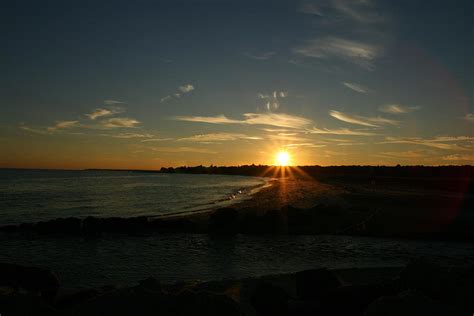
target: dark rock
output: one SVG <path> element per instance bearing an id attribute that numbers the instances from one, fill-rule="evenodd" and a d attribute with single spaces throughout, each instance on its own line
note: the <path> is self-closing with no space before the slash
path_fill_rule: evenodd
<path id="1" fill-rule="evenodd" d="M 55 273 L 48 269 L 24 266 L 13 264 L 0 263 L 0 285 L 13 288 L 14 289 L 22 289 L 35 294 L 40 294 L 43 299 L 48 303 L 52 303 L 58 291 L 60 284 L 59 279 Z"/>
<path id="2" fill-rule="evenodd" d="M 90 216 L 85 218 L 82 222 L 82 233 L 86 235 L 96 235 L 101 233 L 102 231 L 102 219 Z"/>
<path id="3" fill-rule="evenodd" d="M 251 297 L 251 303 L 255 310 L 258 316 L 283 316 L 288 314 L 288 307 L 289 295 L 281 288 L 271 284 L 267 283 L 258 284 Z"/>
<path id="4" fill-rule="evenodd" d="M 447 269 L 444 269 L 433 263 L 423 259 L 417 259 L 408 264 L 400 273 L 399 278 L 400 285 L 402 289 L 412 289 L 417 290 L 434 299 L 442 299 L 446 294 L 446 289 L 452 287 L 451 278 Z"/>
<path id="5" fill-rule="evenodd" d="M 40 297 L 32 295 L 24 295 L 12 294 L 10 295 L 0 295 L 0 310 L 2 315 L 29 316 L 34 315 L 43 316 L 53 316 L 58 314 L 54 308 L 50 305 L 43 301 Z"/>
<path id="6" fill-rule="evenodd" d="M 175 307 L 173 315 L 188 316 L 186 315 L 207 316 L 219 316 L 221 315 L 238 316 L 242 315 L 241 309 L 235 301 L 225 295 L 206 292 L 194 292 L 190 290 L 185 290 L 176 296 Z"/>
<path id="7" fill-rule="evenodd" d="M 55 306 L 59 309 L 67 309 L 82 304 L 87 301 L 100 295 L 100 291 L 93 289 L 80 289 L 70 293 L 61 295 L 57 298 Z"/>
<path id="8" fill-rule="evenodd" d="M 239 212 L 232 208 L 222 208 L 215 211 L 209 216 L 208 229 L 209 233 L 216 234 L 234 234 L 238 233 L 239 229 Z"/>
<path id="9" fill-rule="evenodd" d="M 338 277 L 332 272 L 324 268 L 319 269 L 307 270 L 295 273 L 296 287 L 297 294 L 299 298 L 304 300 L 311 299 L 315 299 L 319 298 L 324 294 L 341 286 L 342 284 Z"/>
<path id="10" fill-rule="evenodd" d="M 40 234 L 71 234 L 75 235 L 80 234 L 81 230 L 81 220 L 78 218 L 69 217 L 71 218 L 60 218 L 48 221 L 42 222 L 38 222 L 35 226 L 35 231 Z"/>
<path id="11" fill-rule="evenodd" d="M 192 221 L 184 218 L 169 218 L 165 219 L 156 219 L 150 222 L 150 229 L 160 232 L 174 232 L 193 233 L 198 232 L 198 228 L 196 224 Z"/>
<path id="12" fill-rule="evenodd" d="M 465 315 L 469 316 L 472 313 L 465 314 L 445 305 L 441 304 L 422 294 L 421 292 L 409 290 L 401 293 L 396 296 L 386 296 L 381 298 L 370 304 L 364 314 L 366 316 L 398 316 L 402 315 L 407 316 L 418 316 L 422 315 L 437 316 L 442 316 L 451 315 L 449 316 Z"/>
<path id="13" fill-rule="evenodd" d="M 146 279 L 139 282 L 139 287 L 140 287 L 147 290 L 157 292 L 162 292 L 162 288 L 160 283 L 159 280 L 156 279 L 152 277 L 150 277 Z"/>
<path id="14" fill-rule="evenodd" d="M 286 233 L 288 230 L 286 214 L 283 210 L 269 210 L 263 214 L 259 214 L 256 212 L 248 212 L 244 217 L 241 224 L 241 228 L 242 232 L 248 233 L 259 234 L 271 234 Z"/>
<path id="15" fill-rule="evenodd" d="M 74 307 L 73 314 L 78 316 L 83 315 L 91 316 L 108 315 L 120 316 L 131 315 L 170 315 L 172 309 L 170 305 L 161 293 L 155 293 L 151 291 L 145 291 L 138 287 L 133 287 L 112 291 L 86 301 L 75 308 Z"/>
<path id="16" fill-rule="evenodd" d="M 370 303 L 383 296 L 395 295 L 400 292 L 398 286 L 392 282 L 388 282 L 390 283 L 355 285 L 348 285 L 339 287 L 322 295 L 321 300 L 321 310 L 324 315 L 351 315 L 355 316 L 362 315 Z"/>

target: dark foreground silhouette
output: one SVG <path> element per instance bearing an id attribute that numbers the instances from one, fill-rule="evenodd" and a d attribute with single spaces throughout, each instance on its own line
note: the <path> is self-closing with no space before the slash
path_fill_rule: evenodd
<path id="1" fill-rule="evenodd" d="M 417 315 L 471 315 L 474 310 L 474 268 L 445 268 L 423 260 L 417 260 L 402 268 L 380 268 L 337 270 L 317 269 L 288 274 L 238 280 L 227 280 L 202 283 L 196 282 L 165 285 L 151 277 L 131 287 L 105 286 L 98 288 L 63 289 L 54 273 L 46 269 L 0 264 L 0 308 L 3 315 L 128 315 L 256 315 L 260 316 L 319 315 Z"/>

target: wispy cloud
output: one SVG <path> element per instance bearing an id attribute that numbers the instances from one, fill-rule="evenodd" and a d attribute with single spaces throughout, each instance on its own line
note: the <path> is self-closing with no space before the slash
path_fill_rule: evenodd
<path id="1" fill-rule="evenodd" d="M 418 151 L 404 151 L 402 152 L 382 152 L 377 155 L 382 156 L 386 156 L 391 158 L 408 159 L 418 158 L 422 158 L 426 156 L 426 153 L 425 153 Z"/>
<path id="2" fill-rule="evenodd" d="M 206 117 L 204 116 L 180 116 L 173 118 L 182 121 L 198 122 L 214 124 L 238 124 L 261 125 L 273 126 L 287 128 L 302 128 L 312 123 L 311 120 L 303 117 L 280 113 L 244 113 L 244 120 L 229 119 L 223 115 Z"/>
<path id="3" fill-rule="evenodd" d="M 380 16 L 372 5 L 372 1 L 368 0 L 332 0 L 335 9 L 344 14 L 348 17 L 360 23 L 372 23 L 381 22 L 385 20 Z"/>
<path id="4" fill-rule="evenodd" d="M 46 135 L 44 134 L 49 134 L 48 131 L 41 129 L 33 128 L 28 126 L 23 123 L 20 123 L 19 128 L 28 132 L 34 133 L 37 134 Z"/>
<path id="5" fill-rule="evenodd" d="M 468 150 L 470 149 L 464 146 L 461 146 L 457 143 L 470 143 L 474 142 L 474 137 L 468 136 L 460 136 L 456 137 L 450 136 L 441 136 L 429 139 L 416 137 L 407 137 L 403 138 L 397 137 L 386 137 L 385 141 L 381 142 L 381 144 L 409 144 L 425 146 L 439 149 L 450 150 Z"/>
<path id="6" fill-rule="evenodd" d="M 250 136 L 245 134 L 235 133 L 210 133 L 208 134 L 202 134 L 190 136 L 191 137 L 180 138 L 179 141 L 183 141 L 198 142 L 206 143 L 222 141 L 248 140 L 259 140 L 263 138 L 255 136 Z"/>
<path id="7" fill-rule="evenodd" d="M 217 152 L 204 148 L 190 147 L 155 147 L 150 149 L 154 150 L 152 151 L 167 153 L 185 153 L 190 152 L 195 153 L 216 154 Z"/>
<path id="8" fill-rule="evenodd" d="M 374 69 L 374 60 L 380 55 L 382 50 L 380 47 L 362 42 L 337 37 L 329 36 L 330 37 L 321 38 L 308 41 L 306 45 L 293 49 L 294 53 L 309 57 L 321 59 L 334 58 L 338 58 L 358 65 L 370 70 Z"/>
<path id="9" fill-rule="evenodd" d="M 288 92 L 284 91 L 273 91 L 271 94 L 259 93 L 257 95 L 258 98 L 264 100 L 266 109 L 269 110 L 275 110 L 279 108 L 280 106 L 280 99 L 282 99 L 288 97 Z"/>
<path id="10" fill-rule="evenodd" d="M 109 105 L 113 105 L 122 104 L 126 102 L 115 100 L 111 100 L 110 99 L 102 101 L 105 103 L 103 104 Z"/>
<path id="11" fill-rule="evenodd" d="M 338 129 L 334 129 L 320 128 L 315 127 L 311 128 L 306 131 L 313 134 L 332 135 L 337 135 L 358 136 L 374 136 L 378 134 L 376 134 L 372 132 L 356 130 L 352 130 L 345 128 Z"/>
<path id="12" fill-rule="evenodd" d="M 48 132 L 54 132 L 61 129 L 66 129 L 75 127 L 79 126 L 79 121 L 75 120 L 73 121 L 59 121 L 54 124 L 56 125 L 47 128 Z"/>
<path id="13" fill-rule="evenodd" d="M 187 84 L 180 86 L 179 89 L 182 93 L 188 93 L 194 90 L 194 86 L 190 84 Z"/>
<path id="14" fill-rule="evenodd" d="M 151 139 L 145 139 L 140 141 L 144 143 L 147 142 L 161 142 L 175 140 L 172 138 L 149 138 Z"/>
<path id="15" fill-rule="evenodd" d="M 267 60 L 273 57 L 276 53 L 276 52 L 271 51 L 273 52 L 268 52 L 257 54 L 247 53 L 249 52 L 244 53 L 244 56 L 257 60 Z"/>
<path id="16" fill-rule="evenodd" d="M 174 99 L 178 99 L 181 98 L 182 94 L 186 94 L 189 93 L 195 89 L 194 85 L 190 84 L 185 84 L 183 85 L 178 87 L 178 92 L 176 92 L 161 98 L 159 102 L 164 103 Z"/>
<path id="17" fill-rule="evenodd" d="M 101 125 L 106 128 L 133 128 L 140 123 L 138 120 L 130 118 L 111 118 L 100 122 L 102 123 L 101 124 Z"/>
<path id="18" fill-rule="evenodd" d="M 452 155 L 449 155 L 442 158 L 443 160 L 448 161 L 464 161 L 467 163 L 472 164 L 472 163 L 474 160 L 474 155 L 465 155 L 456 154 Z"/>
<path id="19" fill-rule="evenodd" d="M 403 106 L 398 104 L 388 104 L 390 105 L 385 105 L 380 107 L 379 110 L 382 112 L 392 114 L 404 114 L 412 112 L 421 108 L 417 106 L 410 106 L 412 107 L 407 106 Z"/>
<path id="20" fill-rule="evenodd" d="M 112 107 L 108 108 L 98 108 L 96 109 L 92 112 L 88 114 L 84 114 L 92 120 L 96 120 L 96 119 L 101 117 L 110 116 L 124 112 L 124 109 L 123 109 L 119 107 Z"/>
<path id="21" fill-rule="evenodd" d="M 465 115 L 464 118 L 466 120 L 469 122 L 470 122 L 474 123 L 474 115 L 473 113 L 469 113 Z"/>
<path id="22" fill-rule="evenodd" d="M 398 126 L 401 122 L 393 120 L 380 117 L 367 117 L 355 115 L 351 115 L 338 111 L 330 111 L 329 114 L 333 117 L 339 120 L 347 123 L 365 126 L 370 127 L 379 127 L 383 125 L 387 125 Z"/>
<path id="23" fill-rule="evenodd" d="M 118 133 L 120 134 L 112 135 L 106 135 L 116 138 L 126 139 L 141 138 L 151 138 L 155 136 L 150 134 L 131 133 Z"/>
<path id="24" fill-rule="evenodd" d="M 305 143 L 291 143 L 293 144 L 288 144 L 284 145 L 284 147 L 291 148 L 301 148 L 299 147 L 308 148 L 318 148 L 325 147 L 327 146 L 323 144 Z"/>
<path id="25" fill-rule="evenodd" d="M 314 3 L 310 3 L 306 2 L 306 3 L 301 4 L 298 9 L 299 12 L 306 14 L 321 16 L 324 16 L 323 9 L 318 5 Z"/>
<path id="26" fill-rule="evenodd" d="M 171 95 L 167 95 L 169 96 L 166 96 L 160 99 L 161 104 L 162 103 L 172 100 L 172 96 Z"/>
<path id="27" fill-rule="evenodd" d="M 341 83 L 348 88 L 359 93 L 363 93 L 365 94 L 370 92 L 370 90 L 366 87 L 362 85 L 356 83 L 346 82 Z"/>

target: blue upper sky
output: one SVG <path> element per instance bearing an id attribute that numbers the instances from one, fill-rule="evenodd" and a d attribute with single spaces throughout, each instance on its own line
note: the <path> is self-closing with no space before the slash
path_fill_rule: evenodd
<path id="1" fill-rule="evenodd" d="M 271 163 L 275 152 L 284 149 L 290 152 L 296 164 L 465 164 L 474 162 L 473 109 L 474 87 L 473 1 L 310 0 L 306 1 L 163 0 L 115 1 L 12 1 L 0 6 L 2 24 L 0 95 L 0 166 L 77 168 L 90 167 L 158 168 L 165 165 Z"/>

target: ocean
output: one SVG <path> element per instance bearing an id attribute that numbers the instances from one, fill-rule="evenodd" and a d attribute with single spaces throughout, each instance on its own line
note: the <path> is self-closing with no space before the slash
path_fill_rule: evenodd
<path id="1" fill-rule="evenodd" d="M 195 212 L 228 205 L 249 197 L 251 193 L 267 183 L 267 179 L 252 177 L 216 175 L 161 174 L 157 173 L 143 173 L 120 171 L 75 171 L 53 170 L 0 170 L 0 225 L 14 224 L 43 221 L 63 217 L 85 217 L 90 216 L 109 217 L 157 216 L 185 212 Z"/>
<path id="2" fill-rule="evenodd" d="M 291 272 L 320 267 L 341 268 L 402 266 L 417 257 L 424 257 L 448 266 L 474 264 L 474 250 L 471 243 L 341 236 L 307 235 L 240 235 L 224 237 L 214 237 L 204 234 L 156 233 L 136 236 L 116 235 L 106 235 L 100 238 L 85 238 L 77 236 L 38 236 L 27 234 L 0 233 L 0 262 L 47 267 L 56 270 L 64 287 L 88 287 L 117 284 L 132 285 L 142 279 L 153 276 L 165 283 L 194 280 L 215 280 L 248 277 Z M 240 176 L 156 174 L 126 172 L 78 171 L 3 170 L 0 174 L 0 225 L 37 221 L 70 216 L 134 216 L 141 215 L 156 216 L 181 212 L 194 212 L 218 206 L 229 205 L 242 198 L 248 198 L 253 190 L 257 190 L 267 183 L 266 179 Z"/>

